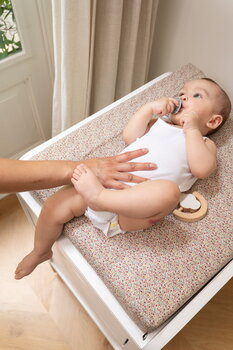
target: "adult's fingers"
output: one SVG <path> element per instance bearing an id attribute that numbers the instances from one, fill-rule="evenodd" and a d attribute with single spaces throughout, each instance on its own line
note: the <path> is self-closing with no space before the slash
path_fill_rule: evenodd
<path id="1" fill-rule="evenodd" d="M 129 188 L 130 186 L 126 184 L 123 183 L 123 182 L 116 180 L 113 179 L 106 181 L 104 184 L 105 187 L 108 188 L 119 190 L 126 189 L 124 188 Z"/>
<path id="2" fill-rule="evenodd" d="M 144 149 L 140 149 L 133 151 L 125 152 L 114 157 L 115 158 L 117 162 L 127 162 L 131 160 L 146 154 L 149 150 L 146 148 L 142 148 Z"/>
<path id="3" fill-rule="evenodd" d="M 157 165 L 154 163 L 133 162 L 132 162 L 127 162 L 123 163 L 117 163 L 116 166 L 116 170 L 119 172 L 131 172 L 143 170 L 153 170 L 157 168 Z"/>
<path id="4" fill-rule="evenodd" d="M 114 180 L 126 182 L 140 183 L 145 181 L 149 179 L 139 176 L 135 175 L 131 173 L 123 172 L 117 172 L 115 173 L 114 174 Z"/>

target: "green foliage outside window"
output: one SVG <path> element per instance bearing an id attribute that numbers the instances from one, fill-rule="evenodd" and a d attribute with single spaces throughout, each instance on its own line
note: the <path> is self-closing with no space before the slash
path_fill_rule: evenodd
<path id="1" fill-rule="evenodd" d="M 15 18 L 11 1 L 9 0 L 0 0 L 0 59 L 7 57 L 12 54 L 22 50 L 21 42 L 20 41 L 17 30 Z"/>

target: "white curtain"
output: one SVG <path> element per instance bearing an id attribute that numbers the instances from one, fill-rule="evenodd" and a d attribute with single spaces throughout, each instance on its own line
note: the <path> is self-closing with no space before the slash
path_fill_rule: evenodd
<path id="1" fill-rule="evenodd" d="M 55 65 L 55 79 L 53 109 L 53 136 L 133 90 L 147 81 L 156 16 L 158 0 L 53 0 L 53 22 Z"/>

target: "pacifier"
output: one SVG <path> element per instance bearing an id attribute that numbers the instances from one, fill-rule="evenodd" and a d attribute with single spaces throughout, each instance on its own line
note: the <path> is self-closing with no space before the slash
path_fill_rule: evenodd
<path id="1" fill-rule="evenodd" d="M 173 98 L 178 101 L 178 102 L 179 103 L 177 107 L 176 105 L 174 109 L 172 113 L 171 111 L 171 114 L 177 114 L 181 108 L 182 106 L 182 100 L 178 97 Z"/>

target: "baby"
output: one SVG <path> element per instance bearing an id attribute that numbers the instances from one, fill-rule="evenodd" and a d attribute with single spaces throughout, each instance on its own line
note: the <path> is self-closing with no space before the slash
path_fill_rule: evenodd
<path id="1" fill-rule="evenodd" d="M 72 179 L 73 187 L 64 187 L 45 202 L 36 226 L 34 249 L 19 264 L 15 273 L 15 278 L 19 279 L 31 273 L 38 264 L 52 257 L 52 245 L 62 232 L 64 224 L 73 218 L 84 214 L 101 230 L 109 237 L 129 231 L 146 229 L 171 212 L 178 204 L 180 197 L 180 192 L 187 191 L 198 178 L 202 179 L 210 175 L 216 168 L 216 145 L 207 136 L 220 128 L 229 116 L 231 105 L 229 98 L 219 85 L 212 80 L 203 78 L 186 82 L 178 95 L 183 104 L 177 114 L 171 114 L 178 105 L 178 99 L 165 97 L 142 106 L 130 120 L 123 132 L 124 141 L 129 145 L 125 151 L 141 148 L 146 148 L 150 151 L 139 159 L 141 161 L 154 162 L 158 163 L 158 168 L 149 172 L 141 172 L 140 175 L 149 179 L 139 184 L 128 183 L 128 187 L 122 190 L 114 190 L 105 188 L 94 174 L 86 165 L 82 164 L 75 169 Z M 170 115 L 169 124 L 159 117 Z"/>

